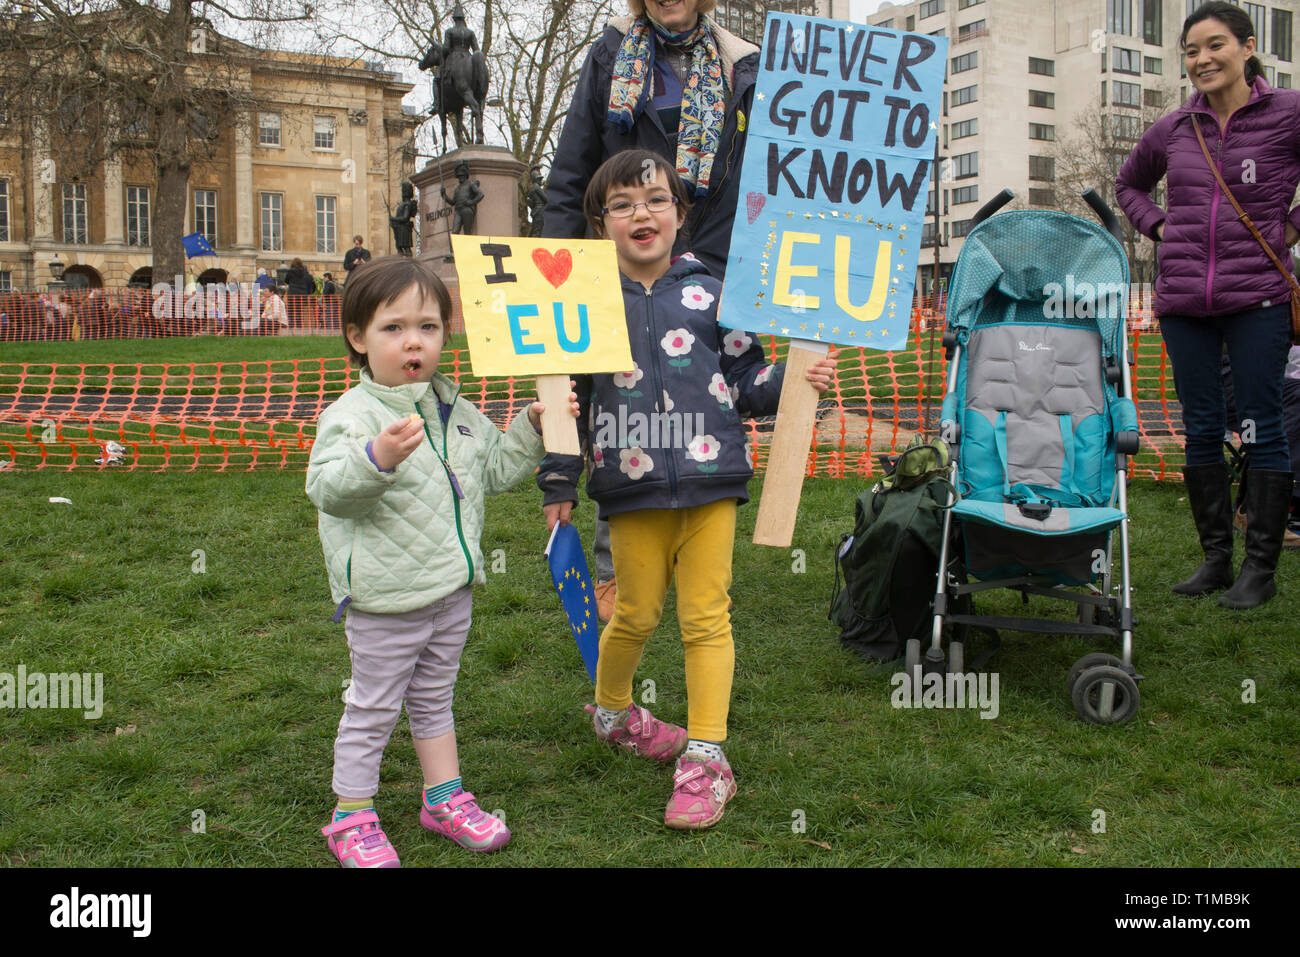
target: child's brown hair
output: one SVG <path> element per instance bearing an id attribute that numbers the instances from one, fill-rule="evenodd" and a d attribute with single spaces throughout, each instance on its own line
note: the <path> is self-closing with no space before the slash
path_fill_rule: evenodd
<path id="1" fill-rule="evenodd" d="M 367 356 L 356 351 L 347 336 L 350 326 L 364 334 L 379 307 L 392 303 L 414 284 L 420 289 L 422 299 L 432 296 L 437 302 L 444 329 L 444 344 L 450 336 L 452 313 L 451 297 L 446 287 L 428 263 L 408 256 L 392 255 L 373 259 L 362 269 L 356 269 L 345 286 L 341 304 L 341 328 L 351 363 L 368 370 Z"/>
<path id="2" fill-rule="evenodd" d="M 653 171 L 657 169 L 664 173 L 669 185 L 669 190 L 676 199 L 679 218 L 684 217 L 692 205 L 684 184 L 673 166 L 660 154 L 644 149 L 628 149 L 615 154 L 605 161 L 592 176 L 584 195 L 584 214 L 593 233 L 598 236 L 606 236 L 603 211 L 609 193 L 617 187 L 643 184 L 653 179 Z"/>

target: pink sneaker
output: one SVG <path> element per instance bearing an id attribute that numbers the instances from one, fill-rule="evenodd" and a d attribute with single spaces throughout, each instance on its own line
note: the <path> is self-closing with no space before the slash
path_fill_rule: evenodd
<path id="1" fill-rule="evenodd" d="M 665 810 L 665 824 L 668 828 L 682 830 L 696 830 L 711 827 L 722 818 L 726 804 L 735 795 L 737 788 L 732 771 L 724 755 L 720 762 L 705 759 L 701 755 L 685 754 L 677 760 L 674 778 L 674 790 Z"/>
<path id="2" fill-rule="evenodd" d="M 448 838 L 465 849 L 479 853 L 485 853 L 499 850 L 509 842 L 511 834 L 507 827 L 496 817 L 481 810 L 472 794 L 463 790 L 459 790 L 448 800 L 432 806 L 423 800 L 419 821 L 423 827 Z"/>
<path id="3" fill-rule="evenodd" d="M 646 709 L 633 703 L 621 725 L 615 725 L 606 735 L 595 722 L 596 708 L 592 705 L 585 706 L 585 710 L 592 715 L 597 738 L 639 756 L 644 756 L 663 763 L 671 761 L 683 751 L 688 741 L 687 731 L 680 727 L 657 719 Z"/>
<path id="4" fill-rule="evenodd" d="M 373 809 L 354 812 L 320 830 L 327 839 L 327 846 L 343 868 L 400 868 L 398 856 L 379 824 L 378 816 Z"/>

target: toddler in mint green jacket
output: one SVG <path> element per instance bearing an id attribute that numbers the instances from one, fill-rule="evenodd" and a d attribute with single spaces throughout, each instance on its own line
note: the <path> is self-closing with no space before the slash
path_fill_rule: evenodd
<path id="1" fill-rule="evenodd" d="M 530 477 L 544 454 L 539 424 L 543 406 L 536 401 L 501 433 L 437 368 L 452 308 L 447 290 L 428 265 L 404 256 L 373 260 L 355 270 L 344 292 L 341 318 L 350 358 L 362 367 L 361 380 L 321 414 L 307 472 L 306 492 L 319 510 L 319 527 L 338 621 L 345 613 L 352 672 L 335 747 L 333 786 L 339 800 L 331 823 L 322 829 L 331 852 L 343 867 L 398 867 L 398 856 L 379 824 L 373 803 L 384 749 L 404 704 L 425 779 L 421 824 L 474 852 L 497 851 L 511 836 L 503 822 L 479 809 L 472 793 L 462 790 L 451 707 L 455 679 L 471 616 L 471 585 L 485 582 L 481 546 L 485 495 L 502 491 Z"/>

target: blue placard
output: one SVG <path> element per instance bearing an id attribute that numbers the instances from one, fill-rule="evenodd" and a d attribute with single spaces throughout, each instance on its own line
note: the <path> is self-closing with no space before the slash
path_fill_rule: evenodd
<path id="1" fill-rule="evenodd" d="M 948 44 L 945 38 L 810 17 L 768 13 L 749 129 L 719 321 L 730 328 L 886 350 L 905 347 L 936 137 Z"/>

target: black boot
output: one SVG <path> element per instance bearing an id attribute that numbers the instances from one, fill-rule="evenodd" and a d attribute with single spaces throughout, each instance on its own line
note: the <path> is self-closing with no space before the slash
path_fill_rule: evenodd
<path id="1" fill-rule="evenodd" d="M 1184 482 L 1201 546 L 1206 558 L 1192 575 L 1172 588 L 1173 594 L 1198 596 L 1233 585 L 1232 554 L 1233 550 L 1231 493 L 1228 471 L 1224 462 L 1184 467 Z"/>
<path id="2" fill-rule="evenodd" d="M 1246 501 L 1247 519 L 1246 542 L 1246 557 L 1236 582 L 1219 598 L 1219 604 L 1230 609 L 1241 610 L 1253 608 L 1266 602 L 1276 594 L 1274 576 L 1289 518 L 1294 480 L 1293 472 L 1251 469 Z"/>

